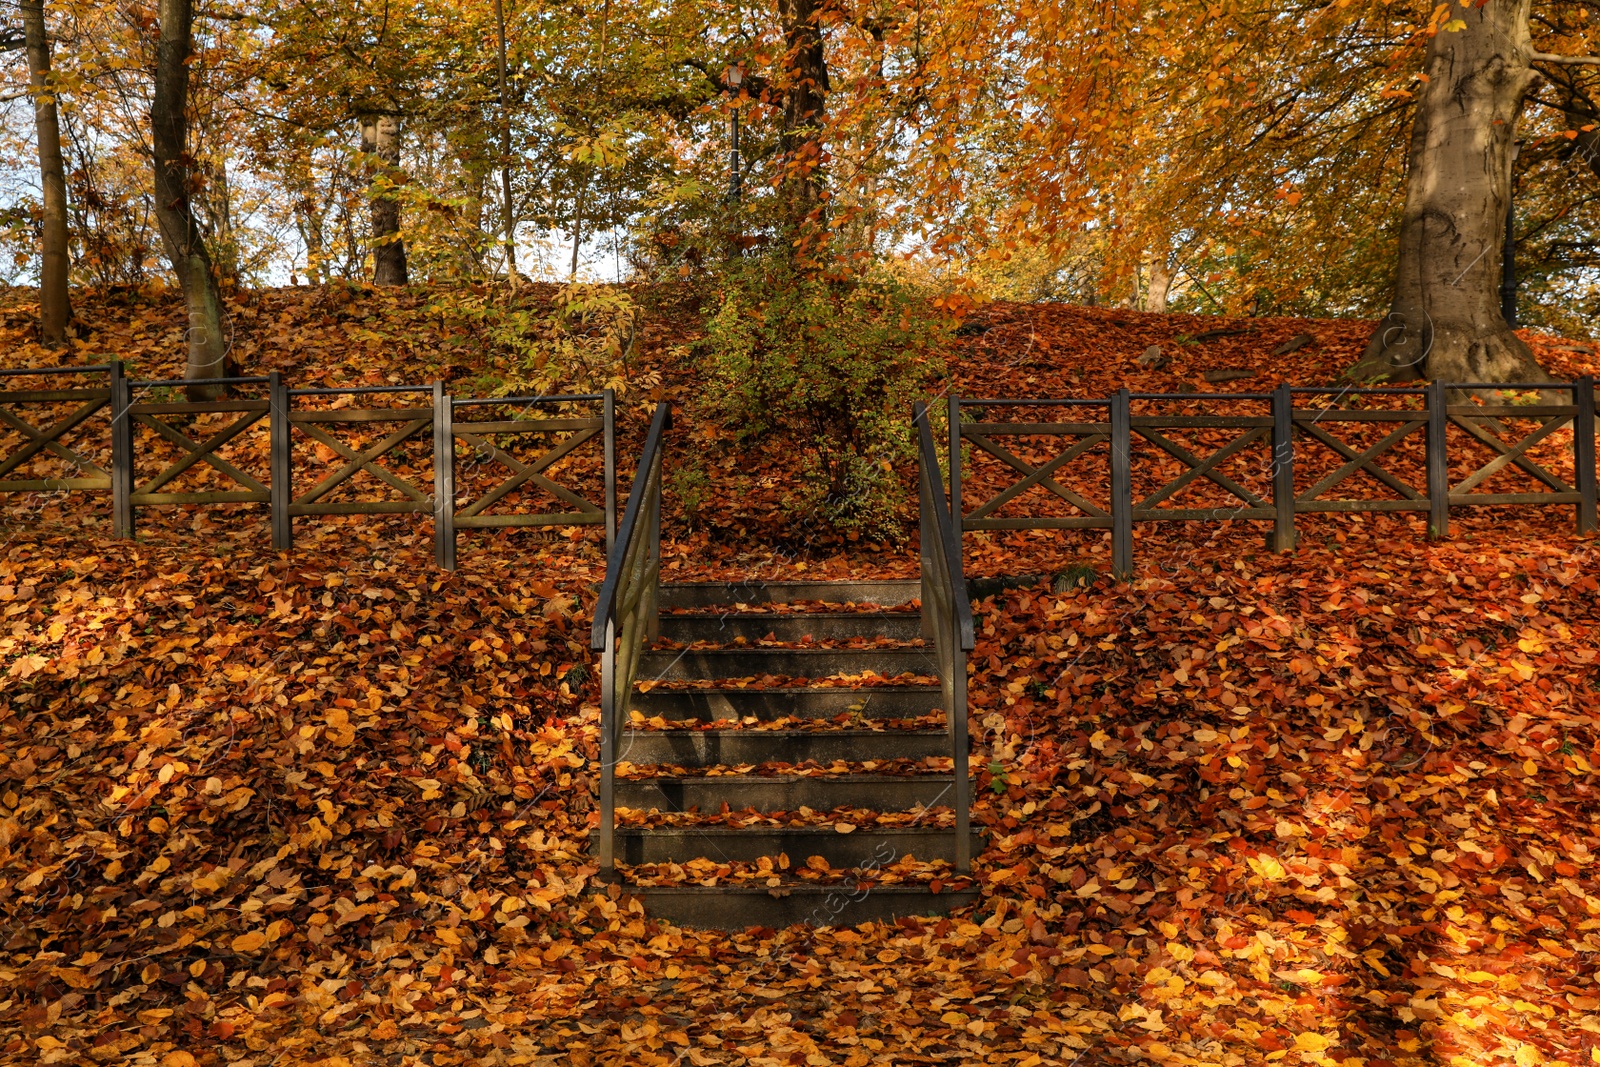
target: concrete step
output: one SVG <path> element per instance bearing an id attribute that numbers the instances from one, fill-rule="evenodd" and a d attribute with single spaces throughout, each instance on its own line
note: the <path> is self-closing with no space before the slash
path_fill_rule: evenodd
<path id="1" fill-rule="evenodd" d="M 741 678 L 769 675 L 811 678 L 825 678 L 841 674 L 858 675 L 870 672 L 889 679 L 907 672 L 928 675 L 937 674 L 937 664 L 933 646 L 852 649 L 846 648 L 715 648 L 645 651 L 641 656 L 636 679 L 641 682 Z"/>
<path id="2" fill-rule="evenodd" d="M 660 633 L 663 638 L 684 644 L 696 642 L 730 643 L 740 638 L 753 642 L 770 636 L 779 641 L 797 643 L 809 638 L 819 641 L 882 637 L 911 642 L 921 638 L 921 614 L 909 612 L 841 612 L 744 614 L 730 612 L 698 615 L 663 615 L 660 620 Z"/>
<path id="3" fill-rule="evenodd" d="M 658 604 L 664 609 L 681 608 L 691 609 L 742 604 L 763 604 L 809 602 L 873 604 L 889 607 L 905 604 L 920 598 L 920 582 L 914 579 L 864 582 L 720 582 L 663 584 L 660 588 Z"/>
<path id="4" fill-rule="evenodd" d="M 903 776 L 862 774 L 758 776 L 754 775 L 681 776 L 665 775 L 636 779 L 617 779 L 615 801 L 617 807 L 640 810 L 718 812 L 724 802 L 734 811 L 750 809 L 762 812 L 794 811 L 802 807 L 823 811 L 846 807 L 886 812 L 951 804 L 953 797 L 953 776 L 933 773 Z"/>
<path id="5" fill-rule="evenodd" d="M 752 716 L 764 721 L 789 717 L 827 719 L 856 710 L 865 718 L 913 718 L 939 710 L 942 700 L 940 687 L 924 685 L 860 687 L 812 687 L 688 689 L 653 689 L 646 693 L 633 693 L 631 708 L 648 717 L 660 716 L 670 721 L 741 719 Z"/>
<path id="6" fill-rule="evenodd" d="M 837 760 L 856 762 L 901 758 L 912 759 L 951 755 L 950 738 L 944 730 L 634 730 L 625 732 L 618 759 L 638 765 L 667 764 L 693 768 L 746 763 L 780 763 L 795 764 L 810 760 L 825 764 Z"/>
<path id="7" fill-rule="evenodd" d="M 942 916 L 978 902 L 979 891 L 967 890 L 932 893 L 928 888 L 916 886 L 861 886 L 848 883 L 836 886 L 793 885 L 771 890 L 758 887 L 627 887 L 625 891 L 640 898 L 647 915 L 683 926 L 707 929 L 737 930 L 755 927 L 776 928 L 800 924 L 816 926 L 852 926 L 867 922 L 891 922 L 904 916 Z"/>
<path id="8" fill-rule="evenodd" d="M 701 858 L 719 862 L 750 862 L 786 854 L 797 868 L 810 856 L 822 856 L 835 869 L 886 867 L 909 855 L 920 861 L 955 861 L 955 830 L 935 827 L 908 827 L 882 828 L 868 825 L 843 835 L 831 826 L 783 827 L 756 826 L 740 828 L 720 826 L 690 827 L 620 827 L 616 832 L 617 861 L 626 864 L 685 862 Z M 972 832 L 972 855 L 978 856 L 984 848 L 981 832 Z"/>

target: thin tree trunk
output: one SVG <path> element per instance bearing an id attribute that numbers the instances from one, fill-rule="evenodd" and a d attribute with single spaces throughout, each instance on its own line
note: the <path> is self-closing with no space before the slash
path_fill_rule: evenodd
<path id="1" fill-rule="evenodd" d="M 515 219 L 512 196 L 512 135 L 507 88 L 507 44 L 503 0 L 494 0 L 498 37 L 499 101 L 501 128 L 502 166 L 501 170 L 505 265 L 508 282 L 514 290 L 518 282 L 515 249 Z"/>
<path id="2" fill-rule="evenodd" d="M 196 223 L 190 198 L 192 186 L 187 140 L 188 65 L 192 50 L 192 8 L 190 0 L 160 0 L 157 64 L 151 107 L 152 141 L 154 165 L 154 207 L 165 252 L 184 293 L 188 317 L 186 379 L 199 381 L 226 376 L 227 343 L 222 325 L 222 307 L 220 293 L 203 236 Z M 192 399 L 216 399 L 223 394 L 219 386 L 195 385 L 188 389 Z"/>
<path id="3" fill-rule="evenodd" d="M 823 125 L 826 115 L 826 95 L 829 85 L 820 15 L 822 4 L 815 0 L 778 0 L 778 12 L 786 44 L 786 91 L 781 146 L 782 187 L 780 192 L 784 213 L 794 227 L 820 211 L 823 184 Z"/>
<path id="4" fill-rule="evenodd" d="M 1504 319 L 1500 304 L 1504 231 L 1510 195 L 1513 139 L 1524 97 L 1536 77 L 1530 66 L 1529 0 L 1490 0 L 1483 4 L 1451 8 L 1448 17 L 1465 22 L 1459 32 L 1440 29 L 1426 50 L 1427 83 L 1420 91 L 1409 151 L 1406 202 L 1402 222 L 1396 291 L 1389 315 L 1378 325 L 1361 360 L 1350 371 L 1352 377 L 1404 380 L 1422 376 L 1441 381 L 1544 381 L 1550 379 Z"/>
<path id="5" fill-rule="evenodd" d="M 24 27 L 31 88 L 33 96 L 43 207 L 40 282 L 40 340 L 48 347 L 63 345 L 70 319 L 68 210 L 57 106 L 50 80 L 51 53 L 42 0 L 21 0 L 20 7 Z"/>
<path id="6" fill-rule="evenodd" d="M 374 270 L 374 284 L 382 286 L 409 284 L 405 245 L 400 233 L 400 203 L 389 191 L 376 187 L 371 192 L 370 209 Z M 392 187 L 403 178 L 399 168 L 401 124 L 399 118 L 389 115 L 368 115 L 360 119 L 362 147 L 364 153 L 379 160 L 385 178 Z"/>
<path id="7" fill-rule="evenodd" d="M 575 208 L 571 265 L 569 275 L 569 280 L 576 280 L 580 262 L 580 253 L 587 193 L 588 189 L 586 184 L 578 192 L 576 199 Z"/>

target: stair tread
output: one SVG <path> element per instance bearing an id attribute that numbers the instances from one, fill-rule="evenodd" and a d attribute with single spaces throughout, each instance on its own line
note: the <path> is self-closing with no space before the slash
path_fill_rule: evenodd
<path id="1" fill-rule="evenodd" d="M 853 926 L 868 922 L 893 922 L 903 917 L 942 915 L 975 904 L 982 896 L 976 888 L 949 889 L 934 893 L 929 885 L 877 885 L 857 900 L 848 884 L 797 884 L 775 890 L 753 886 L 623 885 L 624 893 L 638 898 L 649 916 L 687 927 L 728 930 L 804 925 L 816 927 Z"/>
<path id="2" fill-rule="evenodd" d="M 771 834 L 800 837 L 811 836 L 827 839 L 841 837 L 835 825 L 844 819 L 830 815 L 834 821 L 805 824 L 800 826 L 764 823 L 733 826 L 711 823 L 658 824 L 618 824 L 615 833 L 640 836 L 690 833 L 732 837 Z M 883 835 L 890 836 L 917 837 L 950 836 L 955 832 L 953 826 L 934 824 L 907 826 L 881 825 L 870 823 L 857 823 L 856 833 L 866 837 Z M 982 827 L 974 827 L 971 832 L 976 838 L 982 831 Z M 847 813 L 857 815 L 864 814 L 857 809 Z"/>
<path id="3" fill-rule="evenodd" d="M 878 581 L 689 582 L 665 583 L 660 586 L 659 601 L 664 608 L 717 606 L 737 603 L 846 602 L 876 604 L 887 607 L 895 606 L 919 599 L 921 590 L 918 579 L 895 579 Z"/>
<path id="4" fill-rule="evenodd" d="M 714 737 L 759 735 L 777 738 L 788 737 L 827 737 L 834 738 L 855 736 L 878 738 L 889 736 L 923 737 L 947 735 L 941 727 L 911 728 L 868 729 L 854 727 L 809 729 L 803 728 L 697 728 L 673 727 L 644 729 L 631 725 L 624 733 L 629 734 Z"/>
<path id="5" fill-rule="evenodd" d="M 877 676 L 874 682 L 852 682 L 848 684 L 820 684 L 834 679 L 802 680 L 783 683 L 754 685 L 749 678 L 673 679 L 656 683 L 650 691 L 657 693 L 742 694 L 782 693 L 802 696 L 814 694 L 856 694 L 869 695 L 881 692 L 938 694 L 943 690 L 940 685 L 921 682 L 906 683 L 901 681 L 909 671 L 890 678 Z"/>
<path id="6" fill-rule="evenodd" d="M 954 773 L 948 768 L 932 768 L 914 773 L 878 773 L 874 771 L 839 771 L 818 767 L 816 773 L 793 772 L 766 774 L 743 773 L 729 774 L 687 773 L 625 773 L 622 768 L 629 766 L 661 766 L 645 764 L 633 765 L 624 760 L 618 762 L 616 780 L 632 782 L 714 781 L 738 784 L 818 780 L 827 781 L 847 780 L 856 784 L 879 782 L 901 782 L 909 780 L 952 779 Z"/>
<path id="7" fill-rule="evenodd" d="M 659 617 L 664 621 L 678 619 L 734 618 L 743 620 L 767 618 L 785 620 L 833 620 L 841 618 L 869 620 L 881 619 L 890 620 L 916 619 L 920 617 L 920 609 L 906 607 L 885 609 L 882 605 L 848 603 L 837 605 L 831 610 L 815 610 L 810 604 L 797 610 L 775 610 L 773 605 L 734 604 L 701 609 L 674 609 L 662 611 Z"/>

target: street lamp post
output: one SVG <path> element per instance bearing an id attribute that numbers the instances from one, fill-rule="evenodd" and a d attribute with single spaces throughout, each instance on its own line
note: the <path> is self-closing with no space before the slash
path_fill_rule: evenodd
<path id="1" fill-rule="evenodd" d="M 739 201 L 741 194 L 741 175 L 739 141 L 739 99 L 738 94 L 743 78 L 742 63 L 736 63 L 727 67 L 725 73 L 725 82 L 730 91 L 734 93 L 731 116 L 731 151 L 730 156 L 731 172 L 728 196 L 731 201 Z"/>

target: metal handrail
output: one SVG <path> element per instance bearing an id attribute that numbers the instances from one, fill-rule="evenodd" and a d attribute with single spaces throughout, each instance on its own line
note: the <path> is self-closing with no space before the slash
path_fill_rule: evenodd
<path id="1" fill-rule="evenodd" d="M 918 434 L 920 510 L 921 520 L 921 586 L 924 635 L 932 639 L 938 663 L 952 757 L 955 824 L 955 867 L 962 873 L 971 870 L 970 792 L 966 686 L 966 657 L 974 647 L 974 629 L 970 599 L 962 568 L 961 548 L 948 502 L 925 404 L 918 402 L 913 408 Z"/>
<path id="2" fill-rule="evenodd" d="M 620 748 L 622 726 L 642 647 L 655 636 L 657 625 L 657 597 L 660 563 L 660 513 L 662 482 L 663 438 L 670 425 L 670 405 L 662 401 L 657 407 L 644 443 L 624 514 L 608 554 L 606 574 L 596 605 L 591 633 L 591 646 L 601 657 L 600 788 L 599 858 L 602 877 L 612 877 L 615 866 L 615 769 Z"/>
<path id="3" fill-rule="evenodd" d="M 612 620 L 617 588 L 622 576 L 622 565 L 635 538 L 644 494 L 640 492 L 660 458 L 661 442 L 666 429 L 670 428 L 670 406 L 662 401 L 657 408 L 647 435 L 616 539 L 608 555 L 606 574 L 596 607 L 591 633 L 592 650 L 599 651 L 606 649 L 605 628 Z"/>

